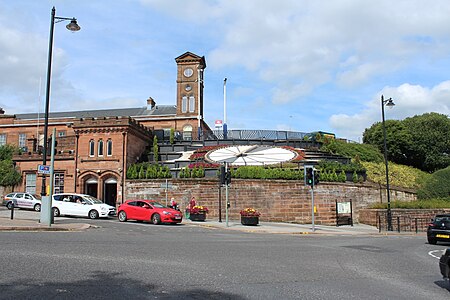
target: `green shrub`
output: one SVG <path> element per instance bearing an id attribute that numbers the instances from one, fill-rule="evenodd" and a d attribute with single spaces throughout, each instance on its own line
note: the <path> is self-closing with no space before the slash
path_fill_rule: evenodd
<path id="1" fill-rule="evenodd" d="M 424 199 L 437 198 L 450 197 L 450 165 L 449 167 L 437 171 L 432 174 L 424 183 L 422 188 L 417 191 L 417 195 L 419 199 Z"/>
<path id="2" fill-rule="evenodd" d="M 417 189 L 425 182 L 427 178 L 431 176 L 431 175 L 418 169 L 412 167 L 396 164 L 389 161 L 389 181 L 391 185 L 401 187 Z M 385 165 L 384 163 L 362 162 L 363 166 L 366 168 L 366 172 L 368 180 L 374 182 L 381 184 L 386 184 Z"/>
<path id="3" fill-rule="evenodd" d="M 425 200 L 420 200 L 408 202 L 404 201 L 391 201 L 391 208 L 408 209 L 433 209 L 450 208 L 450 197 L 445 198 L 440 198 Z M 371 206 L 371 208 L 383 209 L 387 209 L 387 203 L 376 203 Z"/>
<path id="4" fill-rule="evenodd" d="M 358 172 L 364 172 L 365 168 L 362 164 L 357 162 L 353 162 L 348 164 L 343 164 L 339 162 L 335 161 L 320 160 L 316 166 L 316 168 L 322 171 L 323 170 L 335 170 L 349 172 L 357 171 Z"/>
<path id="5" fill-rule="evenodd" d="M 375 162 L 383 162 L 383 156 L 379 150 L 375 146 L 367 144 L 349 143 L 344 141 L 336 140 L 329 140 L 322 145 L 321 150 L 327 152 L 334 154 L 340 155 L 345 157 L 352 158 L 358 157 L 358 159 L 362 161 Z"/>

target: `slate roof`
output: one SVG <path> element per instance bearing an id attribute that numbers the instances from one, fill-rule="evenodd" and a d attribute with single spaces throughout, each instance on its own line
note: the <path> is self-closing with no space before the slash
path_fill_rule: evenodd
<path id="1" fill-rule="evenodd" d="M 147 116 L 151 117 L 172 116 L 176 115 L 176 106 L 170 105 L 158 105 L 154 108 L 148 111 L 147 107 L 133 108 L 123 108 L 113 109 L 93 110 L 75 111 L 61 112 L 49 112 L 49 118 L 88 118 L 111 117 L 119 116 L 126 117 L 143 117 Z M 16 114 L 16 119 L 38 119 L 38 113 L 26 113 L 24 114 Z M 40 113 L 39 118 L 44 118 L 44 113 Z"/>

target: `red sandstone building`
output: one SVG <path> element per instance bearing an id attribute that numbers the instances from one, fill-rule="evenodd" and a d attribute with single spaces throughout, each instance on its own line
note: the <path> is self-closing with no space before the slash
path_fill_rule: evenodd
<path id="1" fill-rule="evenodd" d="M 112 205 L 123 202 L 127 166 L 135 162 L 145 151 L 148 145 L 152 144 L 155 130 L 162 130 L 167 137 L 172 128 L 179 134 L 181 139 L 188 140 L 199 137 L 210 130 L 203 118 L 203 76 L 206 65 L 205 59 L 187 51 L 175 59 L 177 66 L 177 82 L 176 105 L 157 105 L 153 99 L 149 98 L 146 106 L 137 108 L 109 109 L 86 111 L 57 112 L 49 113 L 48 131 L 50 135 L 55 127 L 57 143 L 54 166 L 54 192 L 75 192 L 93 195 Z M 39 193 L 43 178 L 37 173 L 38 165 L 42 163 L 42 150 L 44 138 L 44 117 L 35 113 L 10 115 L 0 109 L 0 145 L 9 144 L 16 145 L 23 149 L 24 154 L 13 157 L 18 169 L 22 175 L 22 182 L 14 189 L 35 193 Z"/>

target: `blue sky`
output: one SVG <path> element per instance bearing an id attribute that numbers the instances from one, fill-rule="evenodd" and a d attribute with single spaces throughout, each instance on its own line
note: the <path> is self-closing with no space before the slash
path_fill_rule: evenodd
<path id="1" fill-rule="evenodd" d="M 340 137 L 360 142 L 364 129 L 381 120 L 380 96 L 392 97 L 397 106 L 386 112 L 386 119 L 402 119 L 427 112 L 450 113 L 450 1 L 403 0 L 389 1 L 336 0 L 332 1 L 282 0 L 194 0 L 188 1 L 176 0 L 70 1 L 0 0 L 0 106 L 9 114 L 44 111 L 45 85 L 51 7 L 55 5 L 57 17 L 77 17 L 81 30 L 75 33 L 68 32 L 63 23 L 55 25 L 51 103 L 50 111 L 63 111 L 145 106 L 147 97 L 153 97 L 158 105 L 172 105 L 176 104 L 176 57 L 187 51 L 206 57 L 205 84 L 205 120 L 213 128 L 215 120 L 223 119 L 223 79 L 227 77 L 227 121 L 229 129 L 266 129 L 308 132 L 320 130 L 335 133 Z"/>

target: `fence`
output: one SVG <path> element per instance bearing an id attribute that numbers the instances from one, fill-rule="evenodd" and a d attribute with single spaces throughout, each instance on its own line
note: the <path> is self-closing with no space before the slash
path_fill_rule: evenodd
<path id="1" fill-rule="evenodd" d="M 430 222 L 429 218 L 405 216 L 392 216 L 392 225 L 393 231 L 402 232 L 413 232 L 417 233 L 422 232 L 426 232 L 428 225 Z M 379 232 L 388 231 L 387 214 L 377 214 L 377 227 L 379 230 Z"/>

